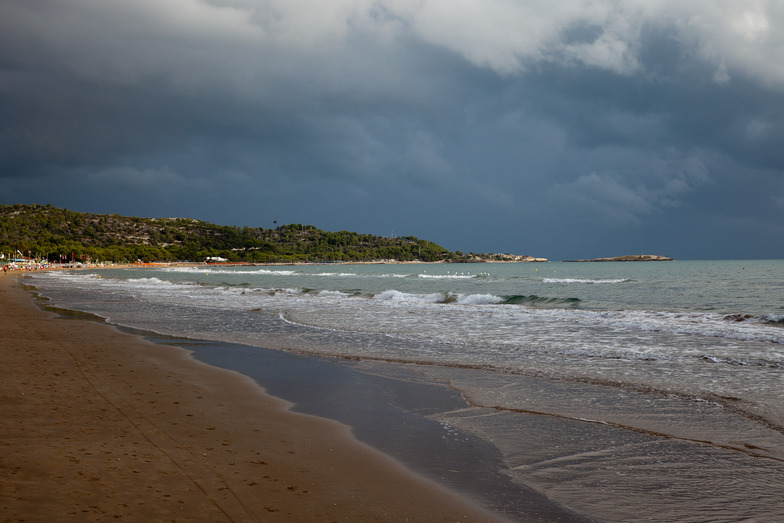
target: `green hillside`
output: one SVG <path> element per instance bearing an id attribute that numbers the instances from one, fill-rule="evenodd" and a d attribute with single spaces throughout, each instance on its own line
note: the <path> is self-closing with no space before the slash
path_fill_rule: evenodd
<path id="1" fill-rule="evenodd" d="M 309 261 L 313 262 L 390 260 L 403 261 L 421 260 L 429 262 L 461 259 L 461 255 L 453 253 L 434 243 L 414 237 L 390 238 L 344 231 L 326 232 L 309 225 L 290 224 L 272 229 L 224 226 L 187 218 L 144 218 L 74 212 L 51 205 L 0 205 L 0 252 L 7 254 L 17 252 L 55 262 L 65 259 L 122 262 L 146 261 L 203 261 L 208 257 L 221 257 L 234 262 L 253 262 L 260 263 Z"/>

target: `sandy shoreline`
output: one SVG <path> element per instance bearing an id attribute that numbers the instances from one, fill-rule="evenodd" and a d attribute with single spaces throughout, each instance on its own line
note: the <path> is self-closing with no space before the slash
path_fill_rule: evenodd
<path id="1" fill-rule="evenodd" d="M 17 275 L 0 275 L 0 336 L 4 361 L 0 375 L 0 404 L 3 436 L 0 457 L 0 510 L 3 521 L 93 521 L 106 519 L 236 521 L 492 521 L 498 517 L 412 473 L 388 457 L 354 440 L 346 426 L 324 419 L 288 412 L 286 403 L 265 394 L 250 378 L 194 361 L 185 350 L 163 347 L 96 322 L 63 320 L 38 308 L 29 293 L 17 287 Z"/>

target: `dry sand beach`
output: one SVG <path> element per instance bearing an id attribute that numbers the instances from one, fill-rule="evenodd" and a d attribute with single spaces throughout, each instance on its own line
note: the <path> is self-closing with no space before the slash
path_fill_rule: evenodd
<path id="1" fill-rule="evenodd" d="M 185 350 L 157 345 L 95 321 L 65 320 L 36 306 L 33 296 L 21 287 L 17 274 L 0 274 L 0 334 L 3 363 L 0 372 L 1 451 L 0 456 L 0 512 L 3 521 L 95 521 L 113 519 L 143 521 L 492 521 L 498 518 L 458 496 L 408 471 L 390 458 L 354 440 L 347 427 L 328 420 L 289 412 L 287 403 L 265 394 L 250 378 L 194 361 Z"/>

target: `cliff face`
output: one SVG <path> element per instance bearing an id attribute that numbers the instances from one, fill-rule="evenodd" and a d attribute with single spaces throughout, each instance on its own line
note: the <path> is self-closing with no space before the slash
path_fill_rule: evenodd
<path id="1" fill-rule="evenodd" d="M 606 258 L 601 258 L 577 260 L 568 260 L 566 261 L 585 262 L 613 262 L 620 261 L 618 262 L 637 261 L 673 261 L 673 258 L 671 258 L 659 255 L 625 255 L 625 256 Z"/>

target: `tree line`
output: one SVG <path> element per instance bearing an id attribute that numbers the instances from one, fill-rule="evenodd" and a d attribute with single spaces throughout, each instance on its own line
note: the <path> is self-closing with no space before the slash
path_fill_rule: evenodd
<path id="1" fill-rule="evenodd" d="M 411 236 L 392 238 L 346 231 L 333 232 L 323 231 L 311 225 L 291 224 L 268 229 L 252 227 L 223 226 L 188 218 L 144 218 L 105 214 L 80 213 L 47 205 L 17 205 L 0 205 L 0 252 L 14 255 L 19 251 L 22 255 L 51 261 L 109 261 L 113 262 L 202 261 L 210 257 L 220 257 L 232 262 L 268 263 L 394 260 L 399 261 L 460 261 L 462 257 L 432 242 Z"/>

